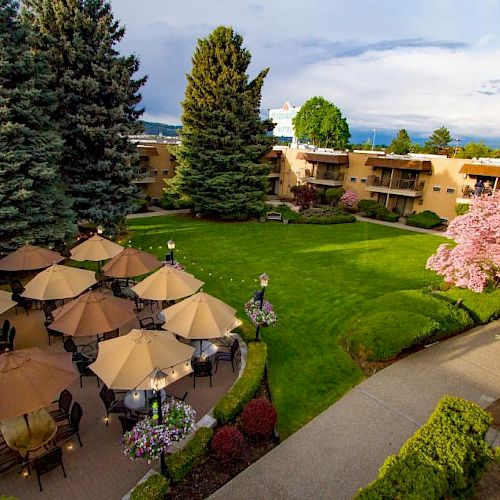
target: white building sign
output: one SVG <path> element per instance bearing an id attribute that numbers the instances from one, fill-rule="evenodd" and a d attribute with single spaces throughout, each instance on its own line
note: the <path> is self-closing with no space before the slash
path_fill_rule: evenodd
<path id="1" fill-rule="evenodd" d="M 293 107 L 286 101 L 282 108 L 269 109 L 269 117 L 276 125 L 273 131 L 273 135 L 279 137 L 291 137 L 293 140 L 295 137 L 292 122 L 292 120 L 300 109 L 300 107 Z"/>

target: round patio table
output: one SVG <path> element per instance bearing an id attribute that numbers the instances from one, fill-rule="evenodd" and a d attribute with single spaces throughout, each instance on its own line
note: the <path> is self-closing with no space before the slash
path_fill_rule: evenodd
<path id="1" fill-rule="evenodd" d="M 46 408 L 42 408 L 29 413 L 0 422 L 0 430 L 8 446 L 12 449 L 17 450 L 23 458 L 31 451 L 37 450 L 52 440 L 57 432 L 57 426 L 55 421 Z"/>
<path id="2" fill-rule="evenodd" d="M 205 340 L 199 341 L 201 340 L 193 340 L 189 342 L 191 346 L 195 347 L 195 350 L 193 354 L 193 358 L 198 358 L 203 357 L 208 358 L 216 354 L 218 349 L 217 345 L 211 342 Z"/>

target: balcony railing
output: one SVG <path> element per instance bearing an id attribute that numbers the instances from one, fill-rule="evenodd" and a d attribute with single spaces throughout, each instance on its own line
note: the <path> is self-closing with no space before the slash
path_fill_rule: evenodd
<path id="1" fill-rule="evenodd" d="M 151 172 L 146 172 L 142 171 L 144 172 L 138 172 L 132 182 L 136 184 L 147 184 L 156 182 L 156 179 Z"/>
<path id="2" fill-rule="evenodd" d="M 408 190 L 415 191 L 423 191 L 425 183 L 425 181 L 420 181 L 417 179 L 405 179 L 393 178 L 392 180 L 389 178 L 384 178 L 376 176 L 369 176 L 366 181 L 367 186 L 380 187 L 384 187 L 390 189 Z"/>
<path id="3" fill-rule="evenodd" d="M 323 171 L 315 172 L 313 176 L 309 169 L 305 169 L 301 171 L 300 176 L 303 180 L 307 178 L 318 180 L 325 180 L 341 182 L 344 180 L 345 174 L 344 172 L 332 171 Z"/>
<path id="4" fill-rule="evenodd" d="M 272 174 L 279 174 L 281 171 L 281 165 L 278 164 L 278 165 L 273 164 L 271 167 L 270 172 Z"/>

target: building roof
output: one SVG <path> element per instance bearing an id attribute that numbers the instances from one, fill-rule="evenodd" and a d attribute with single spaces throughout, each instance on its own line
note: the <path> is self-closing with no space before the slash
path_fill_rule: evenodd
<path id="1" fill-rule="evenodd" d="M 460 173 L 464 174 L 477 175 L 489 176 L 494 177 L 500 177 L 500 164 L 492 164 L 470 163 L 466 163 L 460 168 Z"/>
<path id="2" fill-rule="evenodd" d="M 319 163 L 342 164 L 348 164 L 348 155 L 345 153 L 322 153 L 316 152 L 312 153 L 306 152 L 302 152 L 297 155 L 297 158 L 305 160 L 310 163 Z"/>
<path id="3" fill-rule="evenodd" d="M 378 156 L 374 157 L 369 157 L 366 161 L 365 165 L 375 167 L 383 167 L 410 170 L 426 171 L 430 172 L 432 168 L 430 160 L 418 159 L 400 156 L 396 157 L 385 156 L 383 157 Z"/>
<path id="4" fill-rule="evenodd" d="M 155 146 L 151 145 L 137 144 L 137 148 L 138 152 L 142 155 L 153 156 L 158 156 L 158 152 Z"/>

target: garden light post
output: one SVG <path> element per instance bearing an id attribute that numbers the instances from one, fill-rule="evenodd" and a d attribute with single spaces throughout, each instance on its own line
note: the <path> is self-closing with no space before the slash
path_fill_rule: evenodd
<path id="1" fill-rule="evenodd" d="M 167 384 L 167 375 L 157 367 L 153 372 L 151 376 L 151 387 L 156 394 L 156 405 L 158 406 L 157 421 L 157 425 L 162 425 L 163 421 L 162 408 L 161 394 L 161 390 L 165 388 Z M 164 461 L 164 451 L 161 451 L 160 460 L 161 473 L 164 477 L 166 473 Z M 155 405 L 153 402 L 153 410 Z"/>
<path id="2" fill-rule="evenodd" d="M 265 273 L 264 273 L 259 276 L 260 284 L 262 288 L 262 289 L 258 295 L 260 301 L 259 308 L 261 311 L 263 308 L 265 291 L 269 281 L 269 276 Z M 260 325 L 261 324 L 258 324 L 256 330 L 256 336 L 255 340 L 259 342 Z"/>
<path id="3" fill-rule="evenodd" d="M 175 242 L 174 240 L 170 240 L 167 242 L 167 246 L 170 251 L 170 259 L 172 266 L 174 263 L 174 256 Z"/>

